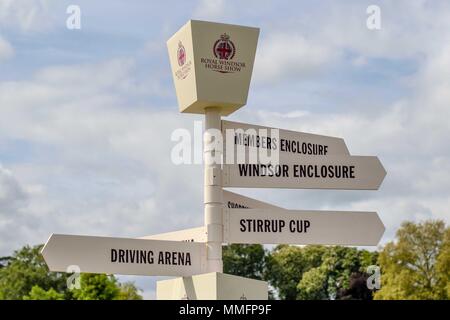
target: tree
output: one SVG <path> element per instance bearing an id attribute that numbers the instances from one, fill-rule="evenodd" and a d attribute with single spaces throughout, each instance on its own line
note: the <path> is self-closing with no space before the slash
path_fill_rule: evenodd
<path id="1" fill-rule="evenodd" d="M 304 273 L 313 268 L 319 267 L 322 262 L 322 257 L 326 251 L 326 247 L 320 246 L 310 246 L 302 247 L 283 245 L 279 245 L 267 256 L 267 264 L 265 272 L 265 277 L 269 282 L 278 292 L 279 297 L 282 299 L 293 300 L 297 298 L 298 294 L 298 285 Z"/>
<path id="2" fill-rule="evenodd" d="M 80 288 L 72 290 L 73 297 L 77 300 L 116 300 L 120 295 L 120 288 L 117 284 L 117 281 L 114 276 L 111 276 L 103 274 L 88 274 L 84 273 L 86 274 L 81 274 L 80 283 Z"/>
<path id="3" fill-rule="evenodd" d="M 341 288 L 338 292 L 336 298 L 338 300 L 373 300 L 373 291 L 369 289 L 367 285 L 368 275 L 367 273 L 359 272 L 355 272 L 357 273 L 352 273 L 349 280 L 349 284 L 348 288 Z"/>
<path id="4" fill-rule="evenodd" d="M 120 289 L 119 296 L 116 298 L 119 300 L 142 300 L 143 298 L 139 293 L 140 290 L 131 282 L 127 282 L 123 283 L 119 283 L 119 287 Z"/>
<path id="5" fill-rule="evenodd" d="M 47 291 L 38 286 L 33 286 L 29 294 L 24 296 L 22 300 L 64 300 L 65 298 L 64 294 L 56 292 L 53 288 L 51 288 Z"/>
<path id="6" fill-rule="evenodd" d="M 375 264 L 377 257 L 377 253 L 359 249 L 337 246 L 311 246 L 299 247 L 282 245 L 277 247 L 269 254 L 266 272 L 266 277 L 277 290 L 281 299 L 335 299 L 341 297 L 340 292 L 349 288 L 352 275 L 360 272 L 364 272 L 369 265 Z M 366 297 L 365 295 L 357 296 L 352 296 L 361 290 L 354 290 L 347 293 L 347 298 L 358 299 Z"/>
<path id="7" fill-rule="evenodd" d="M 445 232 L 443 243 L 441 248 L 440 253 L 436 261 L 436 270 L 438 274 L 440 279 L 439 296 L 446 299 L 450 299 L 450 228 L 447 228 Z"/>
<path id="8" fill-rule="evenodd" d="M 35 285 L 46 291 L 52 288 L 57 292 L 64 293 L 66 298 L 70 298 L 70 293 L 65 291 L 67 275 L 65 274 L 49 272 L 47 267 L 40 253 L 42 245 L 32 247 L 26 246 L 15 252 L 7 261 L 4 267 L 0 269 L 0 299 L 19 300 L 28 295 Z"/>
<path id="9" fill-rule="evenodd" d="M 359 274 L 365 272 L 368 266 L 377 264 L 376 263 L 378 255 L 376 252 L 370 252 L 366 250 L 360 250 L 356 248 L 338 246 L 328 247 L 328 250 L 323 259 L 322 267 L 327 276 L 326 282 L 328 298 L 331 299 L 341 298 L 338 293 L 349 289 L 352 281 L 355 281 Z M 352 294 L 365 289 L 359 288 L 357 291 L 355 287 L 355 291 L 347 291 L 348 293 L 346 299 L 358 299 L 365 298 L 372 299 L 372 294 L 367 291 L 367 295 L 357 296 L 350 295 Z M 366 282 L 362 285 L 367 288 Z M 357 282 L 352 285 L 355 285 L 361 282 Z"/>
<path id="10" fill-rule="evenodd" d="M 324 267 L 318 267 L 317 268 L 313 268 L 303 274 L 302 277 L 297 286 L 297 299 L 302 300 L 308 299 L 309 300 L 321 300 L 328 299 L 328 295 L 326 283 L 327 281 L 327 273 Z"/>
<path id="11" fill-rule="evenodd" d="M 297 299 L 341 299 L 340 293 L 346 293 L 345 299 L 358 299 L 367 298 L 371 300 L 372 296 L 365 283 L 363 284 L 366 288 L 365 294 L 357 296 L 364 288 L 352 288 L 355 290 L 349 290 L 352 283 L 360 272 L 361 273 L 370 265 L 375 264 L 377 254 L 364 250 L 359 250 L 355 248 L 336 246 L 326 247 L 326 250 L 322 257 L 322 261 L 320 266 L 309 270 L 304 274 L 297 287 L 298 291 Z M 356 281 L 353 286 L 360 283 Z"/>
<path id="12" fill-rule="evenodd" d="M 26 246 L 16 252 L 10 257 L 1 259 L 3 267 L 0 268 L 0 299 L 10 299 L 19 300 L 23 299 L 32 300 L 87 299 L 142 299 L 137 288 L 131 283 L 120 284 L 114 276 L 110 276 L 95 274 L 81 274 L 80 279 L 81 288 L 70 290 L 67 286 L 67 280 L 70 275 L 63 273 L 50 272 L 47 267 L 40 252 L 43 245 L 33 246 L 35 247 Z"/>
<path id="13" fill-rule="evenodd" d="M 265 277 L 266 273 L 265 274 L 268 252 L 261 244 L 253 244 L 249 245 L 245 244 L 232 244 L 223 247 L 223 265 L 224 273 L 253 279 L 266 281 Z M 273 290 L 269 287 L 268 297 L 271 300 L 275 299 Z"/>
<path id="14" fill-rule="evenodd" d="M 449 299 L 450 271 L 450 228 L 446 228 L 444 221 L 429 220 L 418 224 L 406 221 L 396 233 L 396 241 L 388 243 L 381 252 L 378 260 L 381 268 L 381 288 L 375 295 L 375 299 Z"/>
<path id="15" fill-rule="evenodd" d="M 265 260 L 266 252 L 262 245 L 256 244 L 246 245 L 234 244 L 223 247 L 223 265 L 224 273 L 260 280 L 262 280 L 265 267 Z"/>

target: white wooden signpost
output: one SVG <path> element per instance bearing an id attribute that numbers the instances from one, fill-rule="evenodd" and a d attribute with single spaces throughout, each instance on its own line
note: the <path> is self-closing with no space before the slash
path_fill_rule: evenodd
<path id="1" fill-rule="evenodd" d="M 222 120 L 222 134 L 224 141 L 224 163 L 230 163 L 226 160 L 234 160 L 233 163 L 237 160 L 236 154 L 241 150 L 247 153 L 250 150 L 264 149 L 274 153 L 278 152 L 280 161 L 303 155 L 327 156 L 338 155 L 350 155 L 346 145 L 343 139 L 334 137 L 293 131 L 256 125 Z M 225 158 L 229 154 L 229 159 Z"/>
<path id="2" fill-rule="evenodd" d="M 377 190 L 387 174 L 377 156 L 351 156 L 343 139 L 321 135 L 221 120 L 221 116 L 229 115 L 246 104 L 259 33 L 258 28 L 191 20 L 168 40 L 167 46 L 180 112 L 205 114 L 204 153 L 204 226 L 132 239 L 53 234 L 41 252 L 50 270 L 65 272 L 69 266 L 77 265 L 83 272 L 118 274 L 179 276 L 184 277 L 157 282 L 157 299 L 267 299 L 267 282 L 223 274 L 222 255 L 222 243 L 358 245 L 377 245 L 385 229 L 376 212 L 289 210 L 225 190 L 222 187 Z M 222 145 L 213 144 L 216 132 L 222 132 Z M 208 161 L 223 157 L 224 163 Z M 267 163 L 263 157 L 265 151 L 270 157 Z M 258 153 L 256 160 L 250 157 L 250 153 Z"/>
<path id="3" fill-rule="evenodd" d="M 319 189 L 373 190 L 378 189 L 384 179 L 386 172 L 377 157 L 357 156 L 328 156 L 324 157 L 306 156 L 300 156 L 298 157 L 292 157 L 287 161 L 275 165 L 269 164 L 249 164 L 245 163 L 229 164 L 224 164 L 223 177 L 223 186 L 228 187 L 263 188 Z"/>
<path id="4" fill-rule="evenodd" d="M 248 209 L 231 209 L 224 211 L 224 242 L 229 243 L 254 244 L 297 244 L 301 245 L 312 244 L 364 246 L 376 246 L 384 232 L 384 227 L 376 212 L 323 211 Z"/>
<path id="5" fill-rule="evenodd" d="M 50 270 L 55 271 L 66 272 L 69 266 L 77 265 L 82 272 L 133 275 L 140 275 L 189 276 L 205 272 L 206 253 L 205 246 L 200 243 L 120 238 L 84 236 L 53 234 L 46 243 L 42 251 L 45 260 Z"/>

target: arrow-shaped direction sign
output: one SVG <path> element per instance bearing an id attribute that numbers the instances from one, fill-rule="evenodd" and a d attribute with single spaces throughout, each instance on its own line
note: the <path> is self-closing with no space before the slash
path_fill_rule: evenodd
<path id="1" fill-rule="evenodd" d="M 249 150 L 269 152 L 271 153 L 278 152 L 280 162 L 293 157 L 305 155 L 325 156 L 336 155 L 350 155 L 345 143 L 343 139 L 334 137 L 292 131 L 249 124 L 222 120 L 222 133 L 224 141 L 224 163 L 237 163 L 236 154 L 248 154 Z"/>
<path id="2" fill-rule="evenodd" d="M 376 212 L 319 211 L 291 210 L 236 209 L 226 209 L 224 213 L 224 242 L 229 243 L 254 244 L 295 244 L 304 245 L 311 244 L 334 245 L 350 245 L 373 246 L 377 245 L 383 234 L 385 229 Z"/>
<path id="3" fill-rule="evenodd" d="M 378 189 L 386 175 L 386 171 L 377 157 L 369 156 L 328 156 L 324 157 L 306 156 L 302 156 L 277 164 L 249 164 L 245 163 L 231 164 L 225 164 L 223 174 L 223 187 L 274 188 L 311 189 L 329 189 L 374 190 Z"/>
<path id="4" fill-rule="evenodd" d="M 225 208 L 234 209 L 240 208 L 243 209 L 278 209 L 282 210 L 283 208 L 261 201 L 248 197 L 235 193 L 223 190 L 223 200 Z"/>
<path id="5" fill-rule="evenodd" d="M 42 254 L 51 272 L 52 271 L 67 272 L 69 266 L 77 265 L 81 272 L 115 274 L 165 276 L 188 276 L 203 273 L 206 257 L 206 245 L 198 243 L 120 238 L 84 236 L 53 234 L 49 239 L 42 250 Z"/>
<path id="6" fill-rule="evenodd" d="M 196 227 L 198 228 L 193 228 L 170 232 L 165 233 L 146 236 L 140 238 L 140 239 L 163 240 L 175 241 L 192 242 L 207 242 L 207 235 L 204 227 Z"/>

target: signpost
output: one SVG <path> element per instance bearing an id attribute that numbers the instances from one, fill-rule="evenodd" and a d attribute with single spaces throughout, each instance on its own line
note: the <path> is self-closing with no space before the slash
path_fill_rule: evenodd
<path id="1" fill-rule="evenodd" d="M 268 164 L 225 164 L 224 169 L 223 186 L 228 187 L 259 188 L 280 188 L 303 189 L 334 189 L 367 190 L 377 190 L 381 184 L 386 174 L 385 170 L 377 157 L 357 156 L 329 156 L 325 157 L 305 156 L 299 157 L 292 157 L 289 162 L 280 163 L 276 165 Z"/>
<path id="2" fill-rule="evenodd" d="M 335 245 L 370 246 L 377 245 L 385 229 L 376 212 L 323 211 L 244 209 L 231 209 L 224 212 L 224 242 L 231 243 L 252 244 L 256 243 L 263 244 L 294 244 L 303 245 L 312 244 Z"/>
<path id="3" fill-rule="evenodd" d="M 103 237 L 68 235 L 52 234 L 42 250 L 42 254 L 48 266 L 51 271 L 66 272 L 69 266 L 74 265 L 78 266 L 82 272 L 131 275 L 174 276 L 189 276 L 203 273 L 205 269 L 205 246 L 200 243 L 135 239 Z"/>
<path id="4" fill-rule="evenodd" d="M 167 41 L 170 62 L 180 113 L 205 114 L 204 151 L 204 226 L 132 239 L 52 234 L 41 252 L 50 270 L 64 272 L 75 265 L 81 272 L 184 277 L 157 282 L 157 299 L 267 299 L 267 282 L 223 274 L 222 249 L 224 243 L 364 245 L 377 245 L 384 231 L 384 227 L 376 212 L 322 211 L 287 210 L 268 203 L 223 190 L 223 187 L 266 188 L 377 190 L 387 173 L 377 157 L 351 156 L 343 139 L 334 137 L 221 120 L 221 116 L 229 115 L 246 104 L 259 34 L 258 28 L 191 20 Z M 217 143 L 217 134 L 221 132 L 223 145 Z M 224 164 L 212 160 L 225 159 Z"/>
<path id="5" fill-rule="evenodd" d="M 238 163 L 238 154 L 249 154 L 250 151 L 266 152 L 271 154 L 278 153 L 279 161 L 283 162 L 296 157 L 304 155 L 324 156 L 341 155 L 350 155 L 346 145 L 343 139 L 334 137 L 286 130 L 255 125 L 222 120 L 222 134 L 224 141 L 224 163 Z"/>

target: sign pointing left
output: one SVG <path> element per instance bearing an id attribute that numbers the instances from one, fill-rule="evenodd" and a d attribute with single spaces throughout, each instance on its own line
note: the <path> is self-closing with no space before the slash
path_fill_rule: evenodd
<path id="1" fill-rule="evenodd" d="M 168 276 L 189 276 L 203 273 L 206 256 L 206 246 L 201 243 L 121 238 L 68 235 L 52 234 L 42 250 L 42 254 L 51 272 L 52 271 L 66 272 L 68 267 L 72 265 L 78 266 L 82 272 L 114 274 Z"/>

